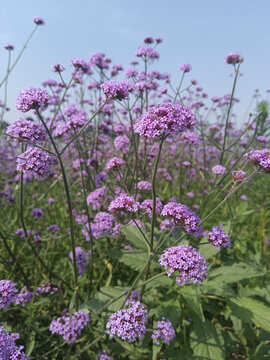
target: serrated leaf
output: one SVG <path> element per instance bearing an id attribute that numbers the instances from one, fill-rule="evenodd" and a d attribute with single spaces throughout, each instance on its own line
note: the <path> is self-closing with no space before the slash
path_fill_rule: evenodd
<path id="1" fill-rule="evenodd" d="M 123 227 L 121 231 L 125 236 L 129 244 L 130 242 L 136 249 L 140 249 L 147 250 L 147 248 L 144 237 L 143 236 L 137 227 L 132 225 L 128 225 L 128 226 Z"/>
<path id="2" fill-rule="evenodd" d="M 220 331 L 216 329 L 216 328 L 208 319 L 204 322 L 196 321 L 192 324 L 192 330 L 190 336 L 190 341 L 191 347 L 193 351 L 193 358 L 191 359 L 198 360 L 221 360 L 225 358 L 223 348 L 224 344 L 224 340 Z"/>
<path id="3" fill-rule="evenodd" d="M 209 273 L 209 280 L 214 278 L 216 282 L 234 283 L 242 280 L 256 277 L 265 275 L 265 273 L 259 270 L 254 266 L 248 264 L 242 263 L 237 263 L 239 264 L 234 264 L 230 266 L 222 266 L 213 270 Z"/>
<path id="4" fill-rule="evenodd" d="M 258 301 L 250 298 L 245 297 L 238 299 L 230 299 L 228 302 L 233 314 L 244 321 L 250 324 L 254 324 L 258 327 L 260 327 L 269 332 L 270 332 L 270 311 L 269 307 Z"/>
<path id="5" fill-rule="evenodd" d="M 90 309 L 91 311 L 95 313 L 99 311 L 103 307 L 108 310 L 111 311 L 116 311 L 122 303 L 123 301 L 125 288 L 118 286 L 114 286 L 116 287 L 105 287 L 101 288 L 99 292 L 95 294 L 94 298 L 87 301 L 80 306 L 80 309 L 86 307 Z M 105 305 L 108 304 L 108 306 Z"/>
<path id="6" fill-rule="evenodd" d="M 226 283 L 220 282 L 214 280 L 210 280 L 202 283 L 200 287 L 202 294 L 209 294 L 226 298 L 234 298 L 237 296 L 236 295 L 232 288 L 228 285 Z"/>
<path id="7" fill-rule="evenodd" d="M 184 298 L 187 304 L 193 311 L 203 323 L 204 319 L 204 316 L 201 304 L 201 290 L 195 285 L 186 285 L 188 286 L 184 286 L 181 290 L 181 294 Z"/>
<path id="8" fill-rule="evenodd" d="M 121 262 L 128 266 L 137 271 L 141 270 L 146 264 L 148 260 L 148 255 L 146 251 L 142 250 L 128 250 L 114 249 L 110 249 L 112 250 L 107 250 L 103 253 L 114 259 L 118 259 L 120 263 Z"/>

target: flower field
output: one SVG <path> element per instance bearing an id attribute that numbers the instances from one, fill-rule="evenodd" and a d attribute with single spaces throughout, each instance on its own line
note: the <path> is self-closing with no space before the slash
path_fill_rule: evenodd
<path id="1" fill-rule="evenodd" d="M 14 46 L 8 43 L 3 50 L 8 54 L 7 72 L 1 77 L 0 128 L 0 359 L 33 359 L 145 360 L 236 359 L 258 360 L 270 358 L 270 281 L 269 276 L 270 244 L 270 120 L 268 100 L 258 96 L 249 115 L 240 123 L 234 111 L 238 98 L 237 87 L 244 58 L 238 53 L 227 54 L 224 64 L 233 75 L 231 79 L 231 92 L 222 96 L 209 95 L 193 77 L 190 64 L 179 64 L 179 79 L 172 80 L 170 74 L 157 71 L 162 39 L 146 36 L 130 56 L 130 66 L 123 67 L 101 52 L 90 54 L 88 59 L 72 58 L 68 69 L 56 62 L 48 72 L 48 78 L 37 88 L 22 89 L 13 105 L 22 115 L 11 123 L 6 122 L 8 78 L 25 50 L 13 57 Z M 34 29 L 27 42 L 38 28 L 45 25 L 44 19 L 37 17 L 34 21 Z"/>

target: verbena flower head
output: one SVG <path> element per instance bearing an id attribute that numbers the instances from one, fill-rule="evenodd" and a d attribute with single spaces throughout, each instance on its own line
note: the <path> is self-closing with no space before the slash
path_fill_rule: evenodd
<path id="1" fill-rule="evenodd" d="M 0 309 L 3 308 L 5 309 L 9 307 L 12 302 L 15 301 L 18 290 L 16 288 L 16 284 L 13 282 L 9 280 L 0 280 Z"/>
<path id="2" fill-rule="evenodd" d="M 91 224 L 91 227 L 93 235 L 97 238 L 101 237 L 101 236 L 109 234 L 115 236 L 119 235 L 120 231 L 120 224 L 117 224 L 113 215 L 106 212 L 101 212 L 97 213 L 94 219 L 94 224 Z"/>
<path id="3" fill-rule="evenodd" d="M 137 187 L 138 189 L 143 190 L 151 190 L 152 188 L 152 186 L 150 182 L 142 180 L 143 181 L 138 182 Z"/>
<path id="4" fill-rule="evenodd" d="M 97 360 L 112 360 L 112 358 L 108 356 L 107 352 L 105 351 L 107 350 L 103 350 L 101 354 L 99 351 L 97 358 Z"/>
<path id="5" fill-rule="evenodd" d="M 23 119 L 19 119 L 13 123 L 7 128 L 6 133 L 9 135 L 30 141 L 37 144 L 41 143 L 47 139 L 48 138 L 45 129 L 40 125 L 32 121 L 27 120 Z M 17 140 L 10 137 L 9 140 L 12 141 L 16 141 L 17 143 L 21 143 L 21 140 Z"/>
<path id="6" fill-rule="evenodd" d="M 33 175 L 37 180 L 43 180 L 50 176 L 52 172 L 51 165 L 56 164 L 56 158 L 52 156 L 46 152 L 38 148 L 32 147 L 17 157 L 17 171 L 21 171 L 27 175 Z"/>
<path id="7" fill-rule="evenodd" d="M 71 61 L 72 63 L 75 68 L 75 69 L 80 70 L 84 73 L 88 73 L 90 69 L 89 65 L 82 59 L 78 58 L 73 58 Z"/>
<path id="8" fill-rule="evenodd" d="M 111 202 L 108 208 L 109 212 L 122 211 L 137 212 L 140 208 L 140 204 L 136 201 L 135 201 L 133 197 L 129 196 L 126 194 L 121 194 L 121 195 Z"/>
<path id="9" fill-rule="evenodd" d="M 89 257 L 92 251 L 86 252 L 85 253 L 81 247 L 77 247 L 75 248 L 76 256 L 76 262 L 78 270 L 78 274 L 81 275 L 85 272 L 87 266 L 88 260 L 87 262 L 87 257 Z M 73 254 L 71 251 L 69 254 L 70 259 L 73 261 Z"/>
<path id="10" fill-rule="evenodd" d="M 169 135 L 176 135 L 183 131 L 187 129 L 192 129 L 196 123 L 196 118 L 192 111 L 186 108 L 180 104 L 164 104 L 151 107 L 146 113 L 141 116 L 135 124 L 134 129 L 135 132 L 140 134 L 142 138 L 146 138 L 165 137 Z"/>
<path id="11" fill-rule="evenodd" d="M 63 316 L 52 321 L 50 325 L 50 330 L 52 334 L 58 334 L 62 336 L 63 336 L 64 340 L 69 343 L 74 343 L 76 339 L 81 333 L 82 330 L 87 324 L 90 320 L 88 313 L 84 312 L 76 312 L 72 317 L 71 322 L 69 316 Z"/>
<path id="12" fill-rule="evenodd" d="M 121 101 L 121 100 L 129 98 L 128 97 L 128 89 L 125 83 L 123 82 L 118 82 L 110 80 L 106 82 L 101 85 L 101 88 L 105 96 L 108 98 L 116 99 Z"/>
<path id="13" fill-rule="evenodd" d="M 6 44 L 4 48 L 7 50 L 14 50 L 14 46 L 10 44 Z"/>
<path id="14" fill-rule="evenodd" d="M 245 172 L 241 170 L 236 170 L 238 171 L 232 171 L 232 177 L 235 182 L 241 182 L 244 178 L 246 176 L 246 172 Z"/>
<path id="15" fill-rule="evenodd" d="M 20 289 L 20 293 L 16 296 L 16 300 L 15 301 L 17 305 L 22 305 L 20 306 L 25 307 L 25 304 L 31 301 L 33 297 L 33 292 L 28 290 L 26 286 L 23 286 L 21 290 Z"/>
<path id="16" fill-rule="evenodd" d="M 229 54 L 225 57 L 225 61 L 227 64 L 231 64 L 235 65 L 244 61 L 244 59 L 240 54 L 236 53 L 235 54 L 231 53 Z"/>
<path id="17" fill-rule="evenodd" d="M 181 64 L 179 67 L 181 71 L 185 72 L 189 72 L 191 69 L 191 65 L 187 64 Z"/>
<path id="18" fill-rule="evenodd" d="M 141 204 L 141 208 L 145 209 L 148 214 L 149 217 L 152 218 L 153 200 L 151 199 L 145 199 Z M 162 203 L 160 199 L 158 198 L 156 198 L 155 213 L 159 215 L 162 209 Z"/>
<path id="19" fill-rule="evenodd" d="M 43 19 L 44 18 L 39 17 L 35 17 L 34 16 L 33 21 L 36 25 L 44 25 L 45 23 Z"/>
<path id="20" fill-rule="evenodd" d="M 42 217 L 44 216 L 44 212 L 40 209 L 38 208 L 36 208 L 32 210 L 31 213 L 31 214 L 34 218 L 35 219 L 39 219 L 37 218 Z"/>
<path id="21" fill-rule="evenodd" d="M 96 189 L 88 195 L 87 199 L 86 199 L 88 207 L 91 203 L 92 204 L 92 208 L 93 210 L 97 210 L 101 207 L 102 201 L 103 198 L 106 193 L 106 187 L 102 187 Z"/>
<path id="22" fill-rule="evenodd" d="M 159 345 L 161 341 L 162 342 L 165 344 L 167 344 L 171 342 L 176 335 L 176 334 L 171 322 L 163 317 L 161 321 L 160 319 L 157 323 L 156 328 L 153 333 L 152 335 L 152 339 L 156 339 L 156 345 Z"/>
<path id="23" fill-rule="evenodd" d="M 226 170 L 227 169 L 223 166 L 218 164 L 219 165 L 214 165 L 216 166 L 212 167 L 212 171 L 216 174 L 218 175 L 225 174 Z"/>
<path id="24" fill-rule="evenodd" d="M 152 60 L 159 59 L 159 54 L 156 50 L 149 46 L 142 46 L 137 49 L 135 55 L 138 57 L 142 57 L 144 59 L 149 60 L 147 59 Z"/>
<path id="25" fill-rule="evenodd" d="M 115 148 L 126 152 L 128 151 L 130 142 L 129 138 L 125 135 L 120 135 L 115 138 L 114 143 Z"/>
<path id="26" fill-rule="evenodd" d="M 222 227 L 222 225 L 218 226 L 213 226 L 212 228 L 212 232 L 209 232 L 208 235 L 208 239 L 209 243 L 210 243 L 218 249 L 221 247 L 231 247 L 231 244 L 229 236 L 225 233 Z"/>
<path id="27" fill-rule="evenodd" d="M 60 63 L 56 63 L 52 65 L 52 70 L 55 72 L 59 73 L 64 71 L 65 69 Z"/>
<path id="28" fill-rule="evenodd" d="M 177 226 L 180 226 L 184 228 L 187 233 L 192 235 L 198 237 L 201 235 L 202 231 L 202 227 L 199 225 L 201 221 L 201 219 L 185 205 L 178 203 L 173 202 L 169 202 L 169 203 L 165 205 L 161 213 L 161 215 L 171 217 L 174 221 Z"/>
<path id="29" fill-rule="evenodd" d="M 20 111 L 24 113 L 27 112 L 32 109 L 45 108 L 46 108 L 49 103 L 50 99 L 50 96 L 47 91 L 43 90 L 39 88 L 28 88 L 30 89 L 23 90 L 21 91 L 16 100 L 16 108 Z"/>
<path id="30" fill-rule="evenodd" d="M 142 339 L 146 331 L 146 323 L 148 316 L 147 310 L 144 307 L 140 302 L 131 302 L 130 307 L 122 309 L 111 315 L 106 326 L 107 332 L 111 337 L 115 335 L 124 340 L 128 340 L 129 343 L 134 342 L 138 339 Z"/>
<path id="31" fill-rule="evenodd" d="M 125 161 L 119 158 L 118 158 L 115 157 L 111 159 L 107 162 L 106 167 L 107 170 L 113 170 L 120 169 L 125 163 Z"/>
<path id="32" fill-rule="evenodd" d="M 28 358 L 23 351 L 24 347 L 25 346 L 17 346 L 15 342 L 19 337 L 19 335 L 15 333 L 9 333 L 5 331 L 3 326 L 0 326 L 0 359 L 3 360 L 29 360 L 29 356 Z"/>
<path id="33" fill-rule="evenodd" d="M 244 155 L 246 157 L 253 163 L 257 166 L 258 166 L 260 170 L 268 174 L 270 174 L 270 149 L 265 148 L 261 150 L 252 150 L 248 153 Z"/>
<path id="34" fill-rule="evenodd" d="M 181 286 L 191 283 L 199 284 L 204 281 L 208 274 L 206 262 L 203 256 L 195 249 L 189 245 L 179 245 L 171 248 L 167 248 L 161 256 L 159 260 L 160 265 L 164 266 L 167 271 L 168 276 L 170 276 L 175 272 L 180 272 L 176 279 L 177 284 Z"/>

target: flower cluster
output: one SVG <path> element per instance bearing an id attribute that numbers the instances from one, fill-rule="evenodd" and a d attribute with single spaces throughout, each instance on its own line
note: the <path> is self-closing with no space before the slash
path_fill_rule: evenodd
<path id="1" fill-rule="evenodd" d="M 148 214 L 150 218 L 152 218 L 153 200 L 151 199 L 145 199 L 141 204 L 141 208 L 145 209 Z M 160 199 L 158 198 L 156 198 L 155 213 L 159 215 L 162 209 L 162 203 Z"/>
<path id="2" fill-rule="evenodd" d="M 40 209 L 38 208 L 36 208 L 31 211 L 31 215 L 33 216 L 35 220 L 39 218 L 39 217 L 43 217 L 44 216 L 44 212 Z"/>
<path id="3" fill-rule="evenodd" d="M 51 165 L 57 164 L 56 158 L 52 156 L 46 152 L 38 148 L 31 147 L 22 154 L 18 156 L 17 161 L 17 170 L 23 172 L 28 175 L 33 175 L 37 180 L 43 180 L 50 176 L 52 172 Z"/>
<path id="4" fill-rule="evenodd" d="M 9 126 L 6 131 L 6 134 L 23 139 L 30 141 L 37 144 L 41 143 L 47 139 L 47 135 L 44 128 L 40 125 L 35 123 L 35 122 L 23 119 L 19 119 Z M 20 143 L 22 141 L 20 140 L 16 140 L 16 142 Z M 15 140 L 15 139 L 10 138 L 10 141 Z"/>
<path id="5" fill-rule="evenodd" d="M 248 153 L 244 155 L 246 157 L 253 163 L 259 167 L 263 172 L 270 174 L 270 149 L 265 148 L 261 150 L 252 150 Z"/>
<path id="6" fill-rule="evenodd" d="M 225 246 L 231 247 L 231 244 L 229 236 L 225 233 L 222 227 L 222 225 L 219 226 L 221 227 L 215 226 L 212 227 L 212 232 L 209 232 L 208 234 L 209 240 L 208 238 L 209 242 L 210 243 L 216 247 L 218 249 L 221 247 L 227 247 Z"/>
<path id="7" fill-rule="evenodd" d="M 192 129 L 196 123 L 196 118 L 192 111 L 177 103 L 173 104 L 167 104 L 154 106 L 144 114 L 138 119 L 134 126 L 134 131 L 142 136 L 142 138 L 147 138 L 164 137 L 170 135 L 176 135 L 183 131 L 187 129 Z"/>
<path id="8" fill-rule="evenodd" d="M 156 339 L 156 344 L 159 345 L 161 340 L 165 344 L 167 344 L 171 342 L 172 340 L 176 335 L 175 331 L 171 323 L 167 318 L 166 320 L 163 316 L 162 320 L 158 321 L 155 329 L 152 335 L 152 339 Z"/>
<path id="9" fill-rule="evenodd" d="M 7 360 L 11 359 L 14 360 L 29 360 L 29 357 L 26 356 L 24 352 L 23 353 L 24 346 L 17 346 L 15 342 L 19 337 L 18 334 L 12 333 L 11 334 L 6 331 L 5 331 L 3 326 L 0 326 L 0 359 Z"/>
<path id="10" fill-rule="evenodd" d="M 0 308 L 4 309 L 8 308 L 13 301 L 15 301 L 18 290 L 16 288 L 16 284 L 13 282 L 9 280 L 0 280 Z"/>
<path id="11" fill-rule="evenodd" d="M 116 99 L 121 101 L 122 100 L 128 98 L 128 89 L 125 83 L 124 82 L 108 81 L 101 85 L 101 88 L 105 96 L 108 98 Z"/>
<path id="12" fill-rule="evenodd" d="M 135 201 L 133 197 L 127 195 L 127 194 L 123 194 L 119 196 L 116 199 L 112 201 L 108 208 L 109 211 L 111 212 L 118 211 L 122 211 L 137 212 L 140 208 L 140 204 L 136 201 Z"/>
<path id="13" fill-rule="evenodd" d="M 236 53 L 235 54 L 231 53 L 229 54 L 225 57 L 225 61 L 227 64 L 231 64 L 235 65 L 244 61 L 243 57 L 240 54 Z"/>
<path id="14" fill-rule="evenodd" d="M 125 161 L 119 158 L 114 157 L 114 158 L 111 159 L 107 162 L 106 167 L 107 170 L 113 170 L 121 168 L 125 163 Z"/>
<path id="15" fill-rule="evenodd" d="M 143 181 L 138 182 L 137 187 L 138 189 L 143 190 L 151 190 L 152 188 L 152 186 L 150 182 L 142 180 Z"/>
<path id="16" fill-rule="evenodd" d="M 216 165 L 213 167 L 212 168 L 213 173 L 218 174 L 216 175 L 220 175 L 225 174 L 226 170 L 226 168 L 219 164 L 217 165 Z"/>
<path id="17" fill-rule="evenodd" d="M 119 235 L 120 231 L 120 224 L 116 223 L 113 215 L 106 212 L 100 212 L 96 214 L 93 225 L 92 223 L 91 225 L 91 229 L 93 234 L 96 238 L 102 237 L 101 236 L 110 234 L 111 235 L 115 236 Z"/>
<path id="18" fill-rule="evenodd" d="M 44 25 L 45 23 L 43 19 L 44 18 L 39 17 L 35 17 L 34 16 L 33 21 L 36 25 Z"/>
<path id="19" fill-rule="evenodd" d="M 178 285 L 182 286 L 190 283 L 194 283 L 199 284 L 204 281 L 208 274 L 207 271 L 207 266 L 204 257 L 195 249 L 189 245 L 179 245 L 171 248 L 167 248 L 161 256 L 159 260 L 160 265 L 164 266 L 167 271 L 168 276 L 171 276 L 175 271 L 179 271 L 179 276 L 176 277 L 176 281 Z"/>
<path id="20" fill-rule="evenodd" d="M 88 313 L 84 312 L 76 312 L 72 317 L 70 322 L 70 320 L 69 316 L 63 316 L 52 321 L 50 325 L 50 330 L 52 334 L 56 333 L 63 336 L 64 340 L 69 343 L 74 343 L 76 339 L 81 333 L 82 330 L 87 324 L 90 320 Z"/>
<path id="21" fill-rule="evenodd" d="M 106 326 L 107 332 L 111 337 L 115 335 L 124 340 L 128 340 L 128 342 L 135 342 L 137 338 L 141 340 L 146 331 L 146 323 L 148 316 L 147 311 L 141 303 L 137 301 L 138 302 L 131 302 L 130 307 L 122 309 L 111 315 Z"/>
<path id="22" fill-rule="evenodd" d="M 104 187 L 100 188 L 98 188 L 96 189 L 88 195 L 87 199 L 86 199 L 88 207 L 91 203 L 92 204 L 92 208 L 93 210 L 97 210 L 101 207 L 101 203 L 104 196 L 106 192 L 106 188 Z"/>
<path id="23" fill-rule="evenodd" d="M 175 224 L 180 226 L 184 228 L 188 234 L 191 234 L 197 237 L 201 235 L 202 231 L 202 227 L 199 225 L 201 221 L 201 219 L 185 205 L 178 203 L 173 202 L 169 202 L 169 203 L 165 205 L 161 213 L 161 215 L 170 217 L 174 220 Z"/>
<path id="24" fill-rule="evenodd" d="M 185 72 L 189 72 L 191 69 L 191 65 L 187 64 L 181 64 L 179 67 L 181 71 Z"/>
<path id="25" fill-rule="evenodd" d="M 29 88 L 29 89 L 21 91 L 16 100 L 16 108 L 20 111 L 24 113 L 27 112 L 32 109 L 45 108 L 46 108 L 49 103 L 50 99 L 48 92 L 39 88 Z"/>
<path id="26" fill-rule="evenodd" d="M 242 171 L 243 170 L 240 170 L 236 171 L 232 171 L 232 177 L 234 181 L 234 182 L 238 182 L 238 183 L 242 181 L 246 175 L 246 172 Z"/>
<path id="27" fill-rule="evenodd" d="M 129 138 L 125 135 L 120 135 L 115 138 L 114 143 L 115 148 L 126 152 L 127 151 L 128 151 L 129 146 L 130 142 Z"/>
<path id="28" fill-rule="evenodd" d="M 107 350 L 103 350 L 101 354 L 99 351 L 97 358 L 97 360 L 111 360 L 112 358 L 108 356 L 107 352 L 105 351 Z"/>
<path id="29" fill-rule="evenodd" d="M 143 46 L 138 48 L 135 54 L 138 57 L 143 57 L 141 58 L 152 60 L 159 59 L 159 54 L 156 50 L 149 46 Z"/>
<path id="30" fill-rule="evenodd" d="M 87 257 L 89 257 L 92 251 L 86 252 L 85 253 L 81 247 L 77 247 L 75 248 L 76 256 L 76 262 L 78 270 L 78 274 L 81 275 L 84 273 L 88 262 L 87 259 Z M 73 261 L 73 254 L 71 251 L 69 254 L 70 259 Z"/>

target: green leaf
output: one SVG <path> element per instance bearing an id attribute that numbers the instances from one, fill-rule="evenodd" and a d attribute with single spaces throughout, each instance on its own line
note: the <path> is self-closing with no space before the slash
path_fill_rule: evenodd
<path id="1" fill-rule="evenodd" d="M 224 340 L 220 331 L 208 320 L 204 322 L 195 321 L 192 325 L 192 330 L 190 336 L 190 341 L 191 347 L 193 351 L 194 357 L 191 359 L 198 360 L 221 360 L 225 359 L 223 348 L 224 344 Z"/>
<path id="2" fill-rule="evenodd" d="M 269 359 L 270 351 L 270 346 L 269 341 L 264 341 L 258 345 L 254 351 L 248 359 L 249 360 L 261 360 L 265 359 L 265 360 Z"/>
<path id="3" fill-rule="evenodd" d="M 119 308 L 123 302 L 125 288 L 118 286 L 114 286 L 116 287 L 102 287 L 98 293 L 96 293 L 94 298 L 87 301 L 80 306 L 80 309 L 87 308 L 89 308 L 92 312 L 96 313 L 98 311 L 103 307 L 104 307 L 104 312 L 106 309 L 112 312 L 115 311 L 119 310 Z M 108 304 L 107 306 L 105 305 Z"/>
<path id="4" fill-rule="evenodd" d="M 216 282 L 232 283 L 237 282 L 241 280 L 247 279 L 260 276 L 264 276 L 265 274 L 264 272 L 260 271 L 254 266 L 248 264 L 242 263 L 236 263 L 230 266 L 222 266 L 213 270 L 209 273 L 209 281 L 214 278 Z"/>
<path id="5" fill-rule="evenodd" d="M 201 291 L 199 287 L 195 285 L 186 285 L 188 286 L 184 286 L 181 290 L 181 294 L 184 298 L 187 304 L 199 318 L 202 322 L 205 320 L 201 304 Z"/>
<path id="6" fill-rule="evenodd" d="M 110 249 L 112 250 L 107 250 L 103 253 L 114 259 L 118 259 L 120 263 L 121 262 L 125 264 L 135 270 L 138 271 L 140 270 L 146 265 L 148 258 L 147 252 L 142 250 L 127 250 L 127 251 L 119 249 Z"/>
<path id="7" fill-rule="evenodd" d="M 233 314 L 249 324 L 254 324 L 258 327 L 262 328 L 269 332 L 270 332 L 270 311 L 269 307 L 258 301 L 246 297 L 238 299 L 230 299 L 228 302 Z"/>
<path id="8" fill-rule="evenodd" d="M 129 244 L 130 242 L 136 249 L 140 249 L 147 250 L 147 246 L 146 246 L 144 237 L 143 236 L 137 227 L 132 225 L 128 225 L 128 226 L 123 227 L 121 231 L 125 236 Z"/>
<path id="9" fill-rule="evenodd" d="M 200 287 L 202 294 L 208 294 L 218 296 L 225 298 L 234 298 L 237 296 L 236 295 L 232 288 L 228 285 L 226 283 L 220 282 L 214 280 L 210 280 L 202 283 Z"/>

